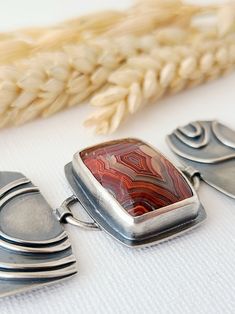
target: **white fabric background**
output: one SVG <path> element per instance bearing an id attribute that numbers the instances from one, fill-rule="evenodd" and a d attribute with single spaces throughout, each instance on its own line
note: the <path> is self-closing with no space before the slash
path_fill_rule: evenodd
<path id="1" fill-rule="evenodd" d="M 208 219 L 204 225 L 185 235 L 151 248 L 131 250 L 114 241 L 103 232 L 84 231 L 69 226 L 65 227 L 70 234 L 74 250 L 79 262 L 79 274 L 66 282 L 20 295 L 0 300 L 0 314 L 9 314 L 100 313 L 193 313 L 222 314 L 235 313 L 235 202 L 202 183 L 199 193 L 208 215 Z M 131 119 L 113 136 L 98 137 L 82 127 L 81 122 L 87 115 L 90 108 L 83 106 L 61 113 L 47 120 L 40 120 L 19 128 L 0 131 L 0 170 L 20 170 L 37 184 L 52 206 L 58 206 L 70 192 L 63 173 L 63 167 L 77 150 L 101 141 L 115 138 L 131 136 L 138 137 L 148 141 L 157 147 L 170 157 L 175 159 L 165 143 L 164 137 L 177 126 L 196 119 L 218 119 L 235 128 L 235 74 L 178 95 L 162 99 L 157 105 L 149 107 Z M 24 0 L 0 1 L 0 30 L 13 29 L 20 26 L 50 23 L 96 9 L 126 7 L 131 1 L 122 0 L 83 1 L 75 0 L 42 0 L 38 1 Z"/>

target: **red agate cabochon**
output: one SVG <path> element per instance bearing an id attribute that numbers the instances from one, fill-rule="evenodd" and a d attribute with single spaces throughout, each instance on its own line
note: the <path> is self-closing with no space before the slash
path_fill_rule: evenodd
<path id="1" fill-rule="evenodd" d="M 147 144 L 137 139 L 126 139 L 122 140 L 118 140 L 105 143 L 83 150 L 79 155 L 86 166 L 101 185 L 110 192 L 125 210 L 132 216 L 140 216 L 144 214 L 186 199 L 192 197 L 193 193 L 188 183 L 182 175 L 162 154 L 155 150 Z"/>

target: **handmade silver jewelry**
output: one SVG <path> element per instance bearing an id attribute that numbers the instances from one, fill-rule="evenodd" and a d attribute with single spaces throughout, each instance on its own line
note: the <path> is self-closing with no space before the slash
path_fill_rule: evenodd
<path id="1" fill-rule="evenodd" d="M 68 181 L 73 190 L 75 197 L 71 202 L 79 201 L 89 215 L 94 221 L 93 227 L 100 228 L 127 246 L 133 247 L 151 245 L 192 228 L 205 219 L 206 215 L 193 186 L 186 176 L 158 151 L 143 141 L 136 139 L 124 139 L 108 142 L 82 150 L 74 155 L 72 162 L 65 166 L 65 173 Z M 61 221 L 68 221 L 76 223 L 71 212 L 69 199 L 66 205 L 57 210 Z"/>
<path id="2" fill-rule="evenodd" d="M 96 230 L 103 230 L 120 242 L 130 247 L 148 246 L 176 236 L 196 226 L 205 220 L 206 214 L 196 192 L 201 178 L 228 196 L 235 197 L 235 132 L 220 123 L 214 121 L 192 122 L 183 128 L 179 128 L 168 136 L 168 144 L 186 166 L 182 171 L 171 163 L 168 159 L 150 145 L 138 139 L 124 139 L 107 142 L 77 152 L 70 163 L 65 166 L 65 173 L 68 181 L 73 191 L 73 195 L 64 201 L 60 207 L 53 211 L 39 191 L 24 175 L 14 172 L 0 172 L 0 297 L 28 290 L 39 286 L 51 284 L 72 276 L 77 272 L 77 267 L 68 236 L 61 223 L 68 223 L 81 227 Z M 87 222 L 77 219 L 71 211 L 71 206 L 75 203 L 80 203 L 93 221 Z"/>

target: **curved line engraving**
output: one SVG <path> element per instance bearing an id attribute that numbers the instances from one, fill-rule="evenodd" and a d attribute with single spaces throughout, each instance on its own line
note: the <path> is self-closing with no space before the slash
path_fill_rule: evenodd
<path id="1" fill-rule="evenodd" d="M 17 262 L 16 264 L 10 263 L 2 263 L 1 261 L 0 267 L 0 271 L 1 269 L 8 270 L 35 270 L 53 268 L 63 266 L 65 266 L 69 264 L 77 262 L 74 255 L 71 255 L 67 256 L 67 257 L 56 260 L 46 262 L 32 263 L 18 264 Z"/>
<path id="2" fill-rule="evenodd" d="M 67 239 L 61 243 L 54 245 L 43 247 L 32 247 L 19 245 L 4 241 L 5 240 L 0 239 L 0 246 L 6 249 L 8 249 L 12 251 L 24 253 L 46 253 L 46 254 L 50 253 L 54 253 L 58 252 L 63 251 L 71 247 L 70 241 Z"/>
<path id="3" fill-rule="evenodd" d="M 34 192 L 39 192 L 39 189 L 36 187 L 27 187 L 29 188 L 24 188 L 10 193 L 4 197 L 0 200 L 0 207 L 4 206 L 6 202 L 7 202 L 15 197 L 16 197 L 22 194 Z"/>
<path id="4" fill-rule="evenodd" d="M 214 134 L 219 141 L 226 146 L 230 147 L 231 148 L 235 149 L 235 133 L 233 130 L 229 130 L 234 133 L 234 141 L 231 140 L 224 137 L 221 133 L 219 129 L 219 125 L 218 121 L 213 121 L 212 124 L 212 129 Z"/>
<path id="5" fill-rule="evenodd" d="M 11 182 L 0 189 L 0 198 L 5 194 L 14 188 L 19 187 L 19 186 L 27 184 L 31 182 L 29 179 L 25 178 L 21 178 L 17 180 L 16 180 L 12 182 Z"/>
<path id="6" fill-rule="evenodd" d="M 24 240 L 7 235 L 0 230 L 0 239 L 1 237 L 9 241 L 16 243 L 20 245 L 36 245 L 40 246 L 41 245 L 54 244 L 63 240 L 67 238 L 69 238 L 64 230 L 61 234 L 54 238 L 46 240 L 34 241 L 33 240 L 29 241 Z"/>
<path id="7" fill-rule="evenodd" d="M 0 191 L 0 212 L 5 208 L 11 219 L 6 220 L 2 219 L 2 230 L 0 230 L 0 297 L 8 294 L 12 294 L 19 291 L 29 289 L 38 285 L 46 285 L 51 283 L 73 275 L 77 272 L 77 268 L 76 259 L 72 252 L 71 244 L 67 234 L 63 228 L 59 227 L 59 221 L 41 194 L 38 188 L 29 180 L 23 176 L 18 179 L 21 174 L 8 173 L 6 171 L 0 179 L 1 186 Z M 23 232 L 22 239 L 21 234 L 18 230 L 24 231 L 28 224 L 30 228 L 26 229 L 27 233 Z M 4 232 L 5 228 L 11 230 L 9 235 Z M 1 218 L 5 218 L 6 212 L 3 211 Z M 24 220 L 25 214 L 28 220 Z M 26 210 L 21 213 L 21 209 Z M 47 224 L 45 229 L 44 223 Z M 36 216 L 34 214 L 36 209 Z"/>
<path id="8" fill-rule="evenodd" d="M 0 230 L 0 237 L 1 237 L 9 241 L 14 242 L 17 244 L 27 245 L 35 245 L 52 244 L 60 241 L 67 238 L 66 232 L 62 232 L 61 234 L 54 238 L 48 240 L 36 241 L 27 241 L 13 237 L 10 236 L 6 234 Z M 9 201 L 15 197 L 19 196 L 19 195 L 27 193 L 36 192 L 40 193 L 39 189 L 37 187 L 31 186 L 32 187 L 22 188 L 13 192 L 11 192 L 4 196 L 0 201 L 0 209 Z M 1 195 L 3 195 L 14 188 L 32 182 L 26 178 L 22 178 L 6 185 L 5 187 L 0 190 Z"/>
<path id="9" fill-rule="evenodd" d="M 201 148 L 207 146 L 209 142 L 209 136 L 208 131 L 204 128 L 197 122 L 196 127 L 197 125 L 196 133 L 193 133 L 189 131 L 184 127 L 179 128 L 174 131 L 173 133 L 181 142 L 190 147 L 195 148 Z M 200 135 L 203 138 L 199 138 Z M 192 137 L 193 134 L 197 134 L 193 136 Z M 197 140 L 197 141 L 195 140 L 196 138 Z M 199 127 L 200 125 L 200 129 Z"/>
<path id="10" fill-rule="evenodd" d="M 51 244 L 56 243 L 62 240 L 67 238 L 67 236 L 65 232 L 61 233 L 58 237 L 48 240 L 40 241 L 26 241 L 16 238 L 6 235 L 5 233 L 0 230 L 0 237 L 1 237 L 9 241 L 15 242 L 15 245 L 25 245 L 36 245 Z M 29 187 L 27 188 L 21 189 L 11 193 L 7 195 L 1 200 L 0 201 L 0 209 L 6 203 L 13 198 L 18 196 L 22 194 L 34 192 L 39 192 L 39 189 L 36 187 Z M 1 244 L 1 239 L 0 241 L 0 246 Z"/>
<path id="11" fill-rule="evenodd" d="M 184 135 L 188 137 L 194 138 L 200 136 L 202 133 L 202 127 L 199 122 L 192 122 L 188 125 L 191 125 L 195 130 L 196 131 L 191 131 L 187 129 L 184 127 L 179 127 L 178 130 Z"/>
<path id="12" fill-rule="evenodd" d="M 219 163 L 220 162 L 229 160 L 235 158 L 235 152 L 226 156 L 218 157 L 214 158 L 202 159 L 204 158 L 195 157 L 186 153 L 183 152 L 176 147 L 169 138 L 168 136 L 167 138 L 167 142 L 169 146 L 172 150 L 173 151 L 178 155 L 186 159 L 191 160 L 197 162 L 209 164 Z"/>
<path id="13" fill-rule="evenodd" d="M 54 269 L 46 271 L 23 272 L 12 272 L 0 271 L 0 278 L 3 279 L 14 280 L 18 281 L 19 279 L 23 280 L 32 279 L 36 279 L 40 280 L 47 279 L 65 277 L 73 274 L 77 272 L 76 264 L 72 264 L 72 265 L 59 269 L 54 270 Z"/>

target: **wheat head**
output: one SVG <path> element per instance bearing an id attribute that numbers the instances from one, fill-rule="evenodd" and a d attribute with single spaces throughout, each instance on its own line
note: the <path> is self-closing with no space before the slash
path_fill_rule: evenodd
<path id="1" fill-rule="evenodd" d="M 124 12 L 105 12 L 75 19 L 51 28 L 26 29 L 11 33 L 0 34 L 0 126 L 16 125 L 24 123 L 37 117 L 47 117 L 61 110 L 78 104 L 91 97 L 91 106 L 97 107 L 93 115 L 84 123 L 88 126 L 93 126 L 98 133 L 114 132 L 125 118 L 151 103 L 155 103 L 160 97 L 169 93 L 175 93 L 213 79 L 232 71 L 235 65 L 235 6 L 233 2 L 222 6 L 201 6 L 187 5 L 178 0 L 149 0 L 137 2 L 132 8 Z M 199 19 L 206 14 L 213 15 L 215 19 L 214 23 L 209 25 Z"/>

